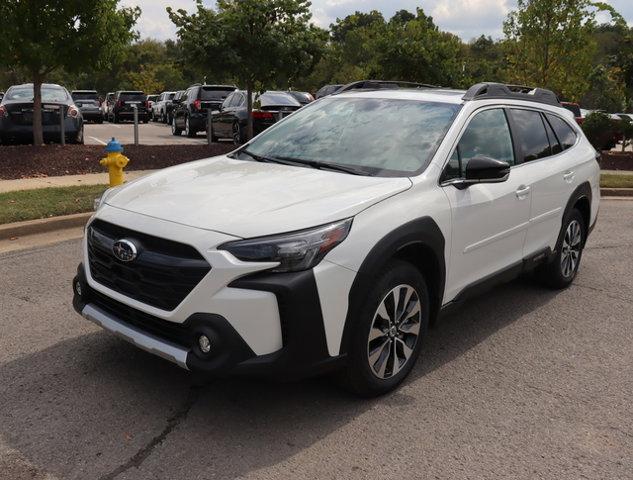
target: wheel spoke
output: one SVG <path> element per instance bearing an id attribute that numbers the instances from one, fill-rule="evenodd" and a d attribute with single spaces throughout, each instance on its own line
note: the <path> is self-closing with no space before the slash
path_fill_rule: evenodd
<path id="1" fill-rule="evenodd" d="M 370 331 L 369 338 L 369 343 L 378 338 L 385 337 L 386 337 L 387 334 L 381 329 L 373 325 Z"/>
<path id="2" fill-rule="evenodd" d="M 380 363 L 380 365 L 377 371 L 378 375 L 382 378 L 386 377 L 385 376 L 386 370 L 392 347 L 392 342 L 387 340 L 384 345 L 384 346 L 381 350 L 378 360 L 374 366 Z"/>
<path id="3" fill-rule="evenodd" d="M 399 359 L 397 353 L 396 343 L 395 340 L 392 344 L 392 349 L 391 353 L 393 366 L 392 364 L 392 370 L 391 374 L 392 376 L 396 374 L 400 371 L 401 367 Z"/>
<path id="4" fill-rule="evenodd" d="M 378 316 L 384 320 L 388 321 L 392 320 L 387 310 L 385 303 L 385 301 L 382 301 L 379 307 L 376 315 Z"/>
<path id="5" fill-rule="evenodd" d="M 382 344 L 377 347 L 370 353 L 369 357 L 369 361 L 372 366 L 375 366 L 379 359 L 380 359 L 381 355 L 389 341 L 390 340 L 386 339 L 382 342 Z"/>
<path id="6" fill-rule="evenodd" d="M 408 360 L 413 352 L 413 349 L 410 348 L 406 343 L 406 342 L 401 339 L 396 339 L 396 340 L 402 347 L 405 360 Z"/>

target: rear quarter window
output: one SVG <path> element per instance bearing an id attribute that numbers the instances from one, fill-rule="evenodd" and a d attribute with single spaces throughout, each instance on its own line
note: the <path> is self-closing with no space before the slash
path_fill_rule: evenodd
<path id="1" fill-rule="evenodd" d="M 546 118 L 554 131 L 563 150 L 567 149 L 571 147 L 575 144 L 576 140 L 576 134 L 572 128 L 563 120 L 557 116 L 550 114 L 546 114 Z"/>
<path id="2" fill-rule="evenodd" d="M 540 113 L 532 110 L 512 109 L 511 111 L 515 126 L 518 130 L 518 141 L 520 150 L 523 154 L 523 161 L 526 162 L 535 160 L 546 157 L 551 155 L 551 148 L 543 120 Z"/>

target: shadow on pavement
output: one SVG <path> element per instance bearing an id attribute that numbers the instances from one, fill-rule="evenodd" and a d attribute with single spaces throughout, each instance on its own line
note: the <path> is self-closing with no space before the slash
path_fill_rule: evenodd
<path id="1" fill-rule="evenodd" d="M 324 438 L 379 403 L 391 407 L 403 406 L 412 401 L 407 388 L 382 398 L 369 401 L 354 398 L 339 390 L 326 379 L 317 379 L 296 383 L 282 384 L 242 379 L 219 380 L 200 389 L 193 386 L 187 373 L 104 332 L 98 332 L 68 340 L 0 367 L 1 400 L 0 433 L 6 444 L 17 451 L 35 469 L 65 478 L 143 478 L 135 468 L 141 466 L 148 478 L 175 478 L 187 471 L 187 478 L 202 478 L 211 468 L 219 478 L 232 478 L 283 461 Z M 450 362 L 495 333 L 551 300 L 555 293 L 541 289 L 528 280 L 522 279 L 495 289 L 484 297 L 473 300 L 439 322 L 429 335 L 423 360 L 414 370 L 407 385 L 422 381 L 424 376 Z"/>

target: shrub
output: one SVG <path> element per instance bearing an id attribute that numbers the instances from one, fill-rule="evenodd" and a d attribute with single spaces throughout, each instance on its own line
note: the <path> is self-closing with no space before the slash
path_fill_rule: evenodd
<path id="1" fill-rule="evenodd" d="M 585 119 L 582 125 L 582 129 L 590 142 L 597 150 L 609 150 L 615 146 L 619 137 L 618 132 L 617 121 L 610 118 L 607 114 L 600 112 L 591 112 Z"/>

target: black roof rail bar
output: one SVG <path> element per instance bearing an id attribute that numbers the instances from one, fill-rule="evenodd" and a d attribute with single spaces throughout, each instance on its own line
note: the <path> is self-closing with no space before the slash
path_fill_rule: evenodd
<path id="1" fill-rule="evenodd" d="M 361 80 L 344 85 L 334 92 L 336 94 L 352 90 L 373 90 L 382 89 L 405 88 L 442 88 L 436 85 L 404 81 L 396 80 Z"/>
<path id="2" fill-rule="evenodd" d="M 559 100 L 556 94 L 550 90 L 534 87 L 496 83 L 479 83 L 470 87 L 462 98 L 465 101 L 489 99 L 508 99 L 523 100 L 547 104 L 555 106 L 560 106 Z"/>

